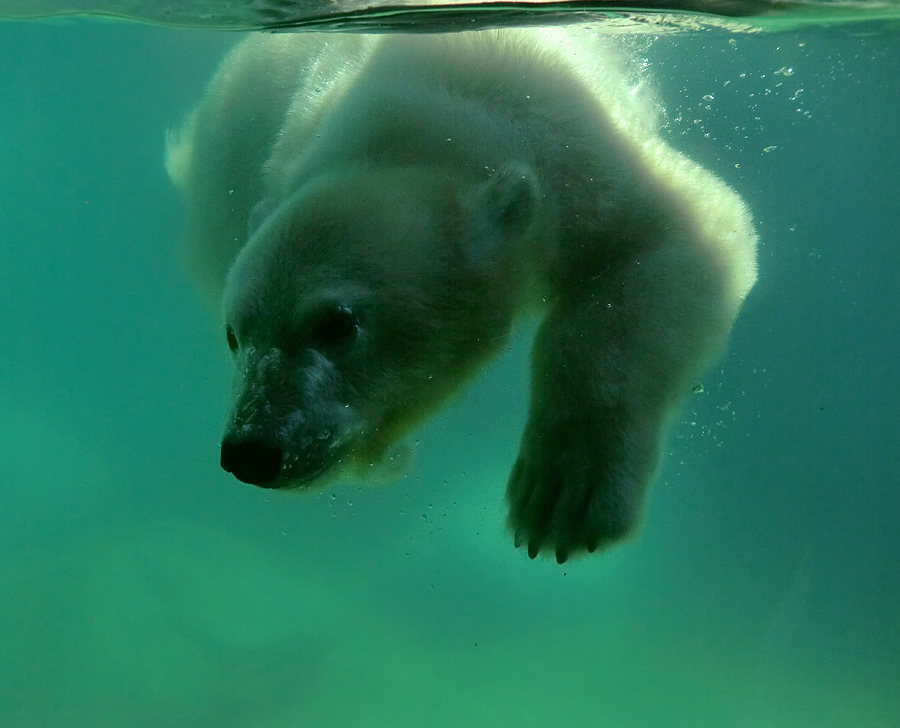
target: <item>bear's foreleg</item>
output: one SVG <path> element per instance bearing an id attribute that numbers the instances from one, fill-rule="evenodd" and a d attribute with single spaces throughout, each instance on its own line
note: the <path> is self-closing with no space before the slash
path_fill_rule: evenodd
<path id="1" fill-rule="evenodd" d="M 508 483 L 509 524 L 517 546 L 525 544 L 532 559 L 543 550 L 553 550 L 560 564 L 573 554 L 605 547 L 629 533 L 639 517 L 645 489 L 657 470 L 666 423 L 710 357 L 722 347 L 738 305 L 727 300 L 727 277 L 713 250 L 684 240 L 651 250 L 615 268 L 559 292 L 537 334 L 532 355 L 532 387 L 530 411 L 519 454 Z"/>

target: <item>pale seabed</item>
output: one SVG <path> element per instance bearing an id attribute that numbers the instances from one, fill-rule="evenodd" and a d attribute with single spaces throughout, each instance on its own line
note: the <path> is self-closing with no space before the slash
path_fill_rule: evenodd
<path id="1" fill-rule="evenodd" d="M 710 31 L 633 41 L 633 50 L 650 68 L 668 107 L 669 140 L 737 188 L 752 207 L 761 237 L 760 278 L 735 329 L 728 355 L 710 372 L 675 424 L 639 539 L 606 554 L 564 565 L 527 559 L 503 530 L 503 489 L 524 420 L 527 335 L 460 400 L 418 434 L 414 466 L 404 480 L 374 489 L 341 488 L 294 498 L 243 486 L 219 470 L 217 447 L 231 375 L 224 338 L 173 260 L 180 210 L 162 166 L 163 136 L 193 104 L 234 35 L 93 22 L 0 25 L 0 471 L 0 725 L 11 727 L 258 728 L 356 726 L 593 726 L 615 728 L 897 728 L 900 724 L 900 477 L 900 388 L 895 362 L 899 360 L 900 142 L 900 46 L 895 35 L 870 27 L 753 35 Z"/>

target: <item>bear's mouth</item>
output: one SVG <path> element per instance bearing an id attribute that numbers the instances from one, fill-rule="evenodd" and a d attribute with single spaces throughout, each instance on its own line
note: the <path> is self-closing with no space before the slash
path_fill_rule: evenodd
<path id="1" fill-rule="evenodd" d="M 315 464 L 311 464 L 308 457 L 295 453 L 285 454 L 280 475 L 275 484 L 270 486 L 278 489 L 289 490 L 313 487 L 319 483 L 340 460 L 334 456 L 321 460 Z"/>
<path id="2" fill-rule="evenodd" d="M 340 461 L 337 449 L 329 436 L 312 438 L 302 449 L 287 452 L 275 444 L 256 438 L 225 438 L 222 443 L 220 461 L 221 467 L 242 482 L 268 489 L 296 489 L 312 486 Z"/>

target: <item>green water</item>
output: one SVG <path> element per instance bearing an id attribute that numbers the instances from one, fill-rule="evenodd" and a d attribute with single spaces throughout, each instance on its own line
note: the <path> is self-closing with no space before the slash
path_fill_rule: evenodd
<path id="1" fill-rule="evenodd" d="M 664 469 L 653 489 L 641 534 L 627 546 L 561 566 L 516 552 L 503 528 L 502 493 L 525 417 L 527 334 L 460 399 L 416 435 L 415 462 L 405 479 L 373 489 L 335 488 L 318 495 L 288 496 L 243 486 L 218 469 L 217 451 L 232 372 L 220 331 L 174 260 L 181 209 L 162 166 L 164 134 L 193 106 L 234 34 L 82 21 L 0 25 L 0 583 L 0 726 L 7 728 L 328 728 L 342 726 L 685 728 L 897 728 L 900 724 L 900 384 L 897 376 L 900 249 L 900 42 L 887 28 L 868 25 L 752 35 L 710 30 L 632 40 L 632 51 L 648 63 L 668 110 L 667 139 L 738 189 L 752 208 L 761 236 L 760 277 L 736 326 L 727 356 L 707 375 L 670 432 Z"/>

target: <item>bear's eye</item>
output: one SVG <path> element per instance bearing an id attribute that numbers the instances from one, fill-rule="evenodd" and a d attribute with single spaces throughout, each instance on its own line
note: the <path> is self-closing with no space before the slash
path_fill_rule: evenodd
<path id="1" fill-rule="evenodd" d="M 226 323 L 226 337 L 229 348 L 233 354 L 238 351 L 239 345 L 237 338 L 231 325 Z"/>
<path id="2" fill-rule="evenodd" d="M 313 331 L 313 338 L 318 343 L 331 346 L 349 343 L 358 331 L 358 320 L 349 308 L 342 305 L 322 312 L 315 323 Z"/>

